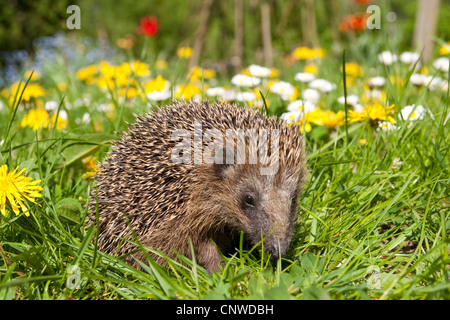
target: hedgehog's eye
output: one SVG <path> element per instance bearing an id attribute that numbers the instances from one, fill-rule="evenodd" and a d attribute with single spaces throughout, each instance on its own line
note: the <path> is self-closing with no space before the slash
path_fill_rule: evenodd
<path id="1" fill-rule="evenodd" d="M 246 195 L 244 198 L 244 202 L 246 206 L 253 207 L 255 206 L 255 200 L 253 196 L 251 195 Z"/>

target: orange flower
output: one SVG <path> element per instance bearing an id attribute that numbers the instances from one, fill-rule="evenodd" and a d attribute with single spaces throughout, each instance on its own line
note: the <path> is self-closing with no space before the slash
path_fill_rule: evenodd
<path id="1" fill-rule="evenodd" d="M 116 43 L 118 47 L 125 50 L 129 50 L 133 47 L 135 39 L 134 35 L 130 34 L 128 34 L 123 38 L 119 38 Z"/>
<path id="2" fill-rule="evenodd" d="M 366 24 L 367 18 L 365 14 L 354 14 L 352 15 L 346 16 L 342 22 L 340 23 L 340 27 L 339 27 L 342 32 L 346 32 L 353 31 L 357 33 L 361 32 L 362 31 L 366 28 Z"/>

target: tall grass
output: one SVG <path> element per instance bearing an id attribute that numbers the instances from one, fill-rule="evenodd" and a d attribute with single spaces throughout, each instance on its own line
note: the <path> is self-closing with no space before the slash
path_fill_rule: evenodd
<path id="1" fill-rule="evenodd" d="M 287 258 L 272 263 L 265 254 L 239 247 L 233 256 L 225 258 L 222 271 L 210 274 L 194 261 L 181 256 L 182 263 L 168 259 L 169 267 L 163 268 L 150 259 L 139 271 L 123 262 L 121 258 L 105 254 L 95 249 L 96 228 L 86 228 L 87 204 L 93 183 L 85 178 L 81 159 L 93 153 L 101 159 L 109 148 L 107 142 L 117 137 L 114 133 L 126 129 L 126 121 L 132 122 L 132 113 L 150 111 L 142 104 L 130 107 L 116 100 L 114 92 L 110 92 L 111 100 L 116 107 L 116 116 L 109 120 L 94 110 L 96 104 L 104 102 L 104 97 L 91 100 L 92 105 L 69 113 L 74 117 L 87 108 L 93 118 L 102 122 L 103 133 L 94 133 L 93 124 L 79 126 L 69 117 L 69 129 L 62 132 L 54 130 L 50 135 L 21 128 L 19 118 L 27 112 L 18 108 L 22 93 L 17 92 L 2 124 L 4 142 L 1 147 L 0 164 L 6 163 L 11 168 L 18 166 L 27 168 L 27 174 L 42 181 L 43 197 L 39 204 L 28 203 L 31 215 L 0 217 L 0 298 L 5 299 L 310 299 L 450 299 L 449 262 L 449 159 L 450 131 L 448 123 L 449 111 L 449 95 L 431 94 L 425 89 L 420 93 L 405 81 L 403 86 L 389 85 L 389 99 L 400 103 L 423 102 L 435 115 L 411 124 L 404 122 L 395 130 L 386 132 L 374 130 L 368 122 L 348 125 L 324 132 L 322 127 L 307 135 L 309 177 L 299 203 L 298 224 L 294 240 Z M 264 94 L 268 113 L 283 108 L 283 101 Z M 71 101 L 82 97 L 81 85 L 75 81 L 66 98 Z M 340 62 L 336 62 L 325 76 L 340 82 Z M 181 73 L 178 69 L 174 76 L 179 77 Z"/>

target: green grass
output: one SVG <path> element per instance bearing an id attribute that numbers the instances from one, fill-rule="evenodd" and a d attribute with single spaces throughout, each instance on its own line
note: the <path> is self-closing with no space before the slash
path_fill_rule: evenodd
<path id="1" fill-rule="evenodd" d="M 94 107 L 100 103 L 108 102 L 108 98 L 77 81 L 73 75 L 67 74 L 71 84 L 63 99 L 72 103 L 86 92 L 91 95 L 90 105 L 82 105 L 69 111 L 68 127 L 65 131 L 42 129 L 36 131 L 20 128 L 20 120 L 31 106 L 19 107 L 20 93 L 16 94 L 15 104 L 1 111 L 0 138 L 4 140 L 1 146 L 0 164 L 8 164 L 9 168 L 26 167 L 28 176 L 42 180 L 43 196 L 36 204 L 28 203 L 31 215 L 0 217 L 0 299 L 294 299 L 450 299 L 449 240 L 450 221 L 449 216 L 449 155 L 450 137 L 448 92 L 443 94 L 414 88 L 406 82 L 400 87 L 388 85 L 388 100 L 409 103 L 424 103 L 435 116 L 416 121 L 409 128 L 407 122 L 400 123 L 397 130 L 385 132 L 375 130 L 368 122 L 339 127 L 335 130 L 317 126 L 307 135 L 309 177 L 299 203 L 298 225 L 288 258 L 271 262 L 266 255 L 238 248 L 234 257 L 224 257 L 225 266 L 222 271 L 209 274 L 193 260 L 180 257 L 185 264 L 169 260 L 169 269 L 163 268 L 151 260 L 138 271 L 118 258 L 105 254 L 95 249 L 96 228 L 86 228 L 87 202 L 93 182 L 85 177 L 81 159 L 93 153 L 101 159 L 109 148 L 107 142 L 116 136 L 114 132 L 126 130 L 126 121 L 132 122 L 133 114 L 150 110 L 142 103 L 126 104 L 112 99 L 117 111 L 111 120 Z M 338 71 L 341 63 L 337 60 L 325 68 L 322 76 L 339 83 L 343 76 Z M 263 97 L 269 102 L 268 111 L 272 113 L 285 107 L 285 103 L 269 93 Z M 74 121 L 88 110 L 93 120 L 90 124 L 78 125 Z M 343 93 L 341 85 L 327 98 L 328 103 Z M 348 91 L 359 89 L 359 83 L 347 86 Z M 101 123 L 102 129 L 97 133 L 93 122 Z M 341 108 L 335 103 L 330 103 L 330 108 Z M 398 166 L 397 157 L 404 163 Z M 364 138 L 368 144 L 359 143 Z"/>

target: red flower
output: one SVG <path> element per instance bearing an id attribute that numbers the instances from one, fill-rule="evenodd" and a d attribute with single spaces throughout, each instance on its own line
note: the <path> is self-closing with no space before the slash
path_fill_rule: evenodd
<path id="1" fill-rule="evenodd" d="M 361 4 L 366 4 L 371 2 L 373 0 L 355 0 L 356 3 Z"/>
<path id="2" fill-rule="evenodd" d="M 151 37 L 155 35 L 157 33 L 158 29 L 158 22 L 157 18 L 153 16 L 148 16 L 150 17 L 145 17 L 140 20 L 140 25 L 136 28 L 136 33 L 140 34 L 144 34 L 146 36 Z"/>

